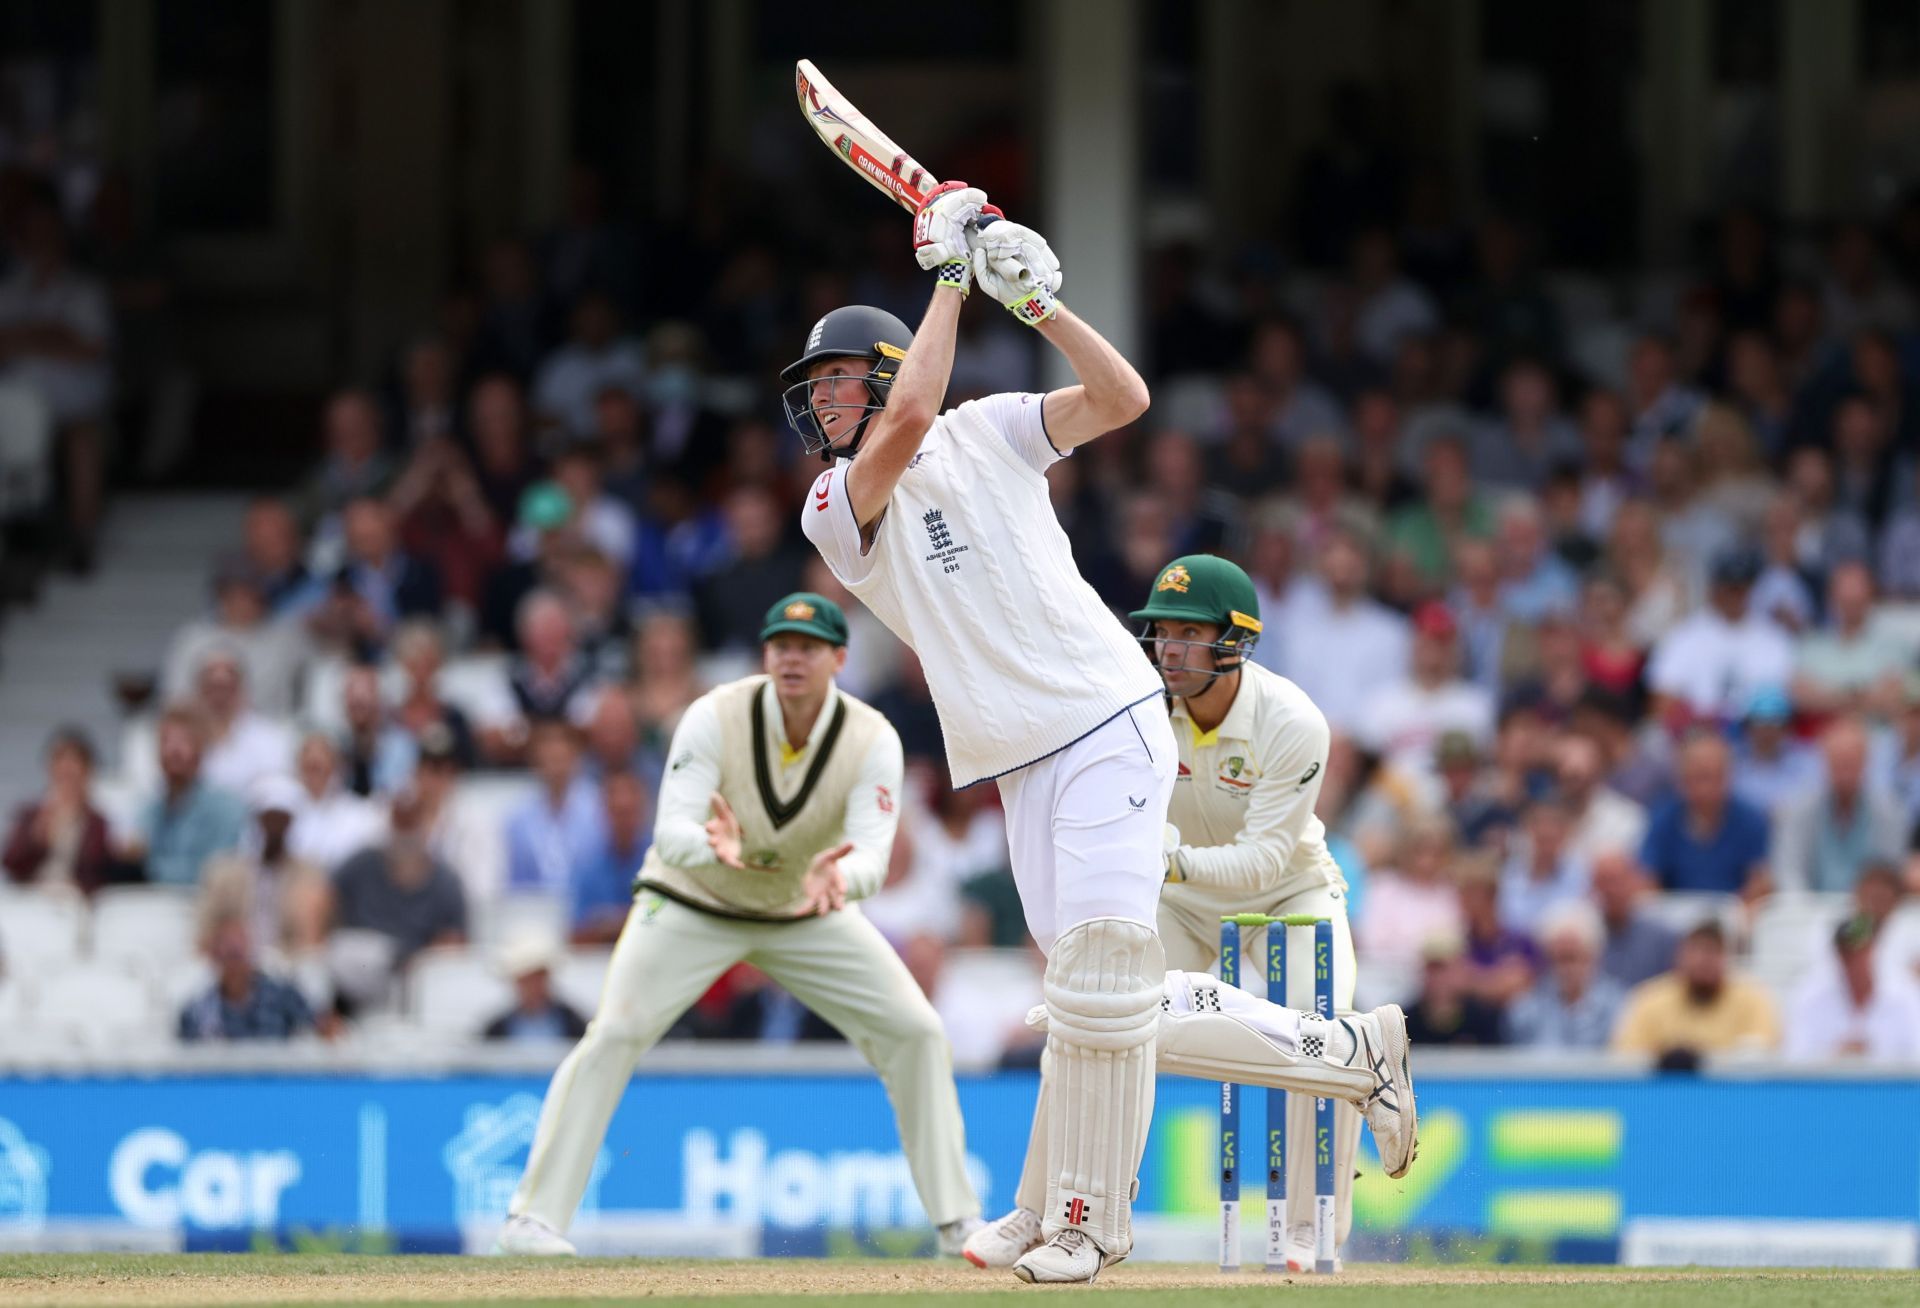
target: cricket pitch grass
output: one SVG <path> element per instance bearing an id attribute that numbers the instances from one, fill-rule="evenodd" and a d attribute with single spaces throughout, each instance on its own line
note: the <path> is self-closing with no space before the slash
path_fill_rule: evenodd
<path id="1" fill-rule="evenodd" d="M 736 1262 L 634 1259 L 540 1260 L 319 1254 L 78 1255 L 0 1255 L 0 1304 L 13 1308 L 68 1305 L 472 1304 L 503 1305 L 681 1304 L 712 1308 L 806 1300 L 881 1308 L 908 1304 L 955 1308 L 1016 1295 L 1087 1293 L 1116 1304 L 1227 1307 L 1275 1303 L 1282 1295 L 1307 1296 L 1327 1308 L 1355 1308 L 1392 1301 L 1399 1308 L 1729 1308 L 1888 1308 L 1920 1302 L 1920 1273 L 1906 1272 L 1385 1265 L 1354 1267 L 1336 1278 L 1274 1277 L 1254 1268 L 1227 1277 L 1206 1266 L 1128 1263 L 1111 1268 L 1095 1287 L 1025 1287 L 1006 1272 L 984 1272 L 953 1262 L 779 1259 Z"/>

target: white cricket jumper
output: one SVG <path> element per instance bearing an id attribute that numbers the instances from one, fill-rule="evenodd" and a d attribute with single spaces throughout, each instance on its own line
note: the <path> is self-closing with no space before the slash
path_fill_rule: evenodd
<path id="1" fill-rule="evenodd" d="M 1125 710 L 1162 693 L 1159 678 L 1135 639 L 1079 575 L 1070 545 L 1050 502 L 1043 470 L 1060 457 L 1045 434 L 1041 395 L 1008 393 L 964 403 L 938 417 L 892 493 L 869 548 L 862 551 L 859 528 L 846 489 L 847 460 L 819 475 L 802 512 L 804 529 L 837 577 L 919 655 L 940 718 L 953 785 L 961 787 L 1013 771 L 1061 750 Z"/>

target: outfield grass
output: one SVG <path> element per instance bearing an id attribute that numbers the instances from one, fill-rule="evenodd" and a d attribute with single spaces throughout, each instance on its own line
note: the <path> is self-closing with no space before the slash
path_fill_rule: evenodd
<path id="1" fill-rule="evenodd" d="M 1006 1273 L 987 1273 L 946 1261 L 773 1259 L 748 1262 L 632 1259 L 533 1260 L 328 1254 L 132 1255 L 0 1255 L 0 1305 L 128 1304 L 149 1307 L 195 1304 L 401 1305 L 427 1303 L 521 1308 L 626 1302 L 706 1308 L 783 1304 L 802 1298 L 880 1308 L 937 1302 L 943 1308 L 1006 1302 L 1005 1295 L 1057 1292 L 1023 1285 Z M 1274 1304 L 1278 1295 L 1304 1293 L 1330 1305 L 1376 1304 L 1391 1296 L 1398 1308 L 1810 1308 L 1902 1308 L 1920 1301 L 1920 1273 L 1402 1265 L 1355 1267 L 1337 1278 L 1271 1277 L 1255 1269 L 1233 1277 L 1191 1265 L 1123 1264 L 1108 1271 L 1094 1289 L 1102 1303 L 1218 1308 Z"/>

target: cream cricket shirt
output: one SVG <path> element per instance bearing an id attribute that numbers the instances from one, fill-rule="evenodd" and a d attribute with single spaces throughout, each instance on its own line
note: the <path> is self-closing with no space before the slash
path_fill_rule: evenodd
<path id="1" fill-rule="evenodd" d="M 1187 880 L 1165 886 L 1163 895 L 1176 903 L 1224 913 L 1250 910 L 1307 890 L 1346 887 L 1326 846 L 1324 826 L 1313 813 L 1328 760 L 1329 729 L 1323 714 L 1294 683 L 1256 664 L 1244 666 L 1236 697 L 1224 720 L 1213 731 L 1199 732 L 1181 699 L 1173 700 L 1171 714 L 1179 761 L 1168 819 L 1179 829 L 1182 843 L 1176 854 Z"/>
<path id="2" fill-rule="evenodd" d="M 802 880 L 814 855 L 847 840 L 855 846 L 841 861 L 849 902 L 875 894 L 884 882 L 897 824 L 904 755 L 897 733 L 879 712 L 833 688 L 805 743 L 797 750 L 788 744 L 782 710 L 769 677 L 755 675 L 714 689 L 688 707 L 674 735 L 657 800 L 654 840 L 639 875 L 641 886 L 720 915 L 773 922 L 799 916 Z M 705 834 L 713 791 L 724 795 L 742 827 L 742 870 L 715 861 Z"/>

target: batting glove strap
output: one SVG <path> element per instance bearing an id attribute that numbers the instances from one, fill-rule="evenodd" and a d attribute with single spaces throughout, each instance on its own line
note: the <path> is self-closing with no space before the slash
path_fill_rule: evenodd
<path id="1" fill-rule="evenodd" d="M 1043 283 L 1027 296 L 1006 305 L 1007 309 L 1020 321 L 1035 327 L 1056 313 L 1058 305 L 1051 290 Z"/>
<path id="2" fill-rule="evenodd" d="M 936 285 L 951 287 L 959 292 L 963 297 L 968 294 L 972 283 L 972 269 L 970 260 L 966 258 L 957 258 L 939 265 L 936 271 Z"/>

